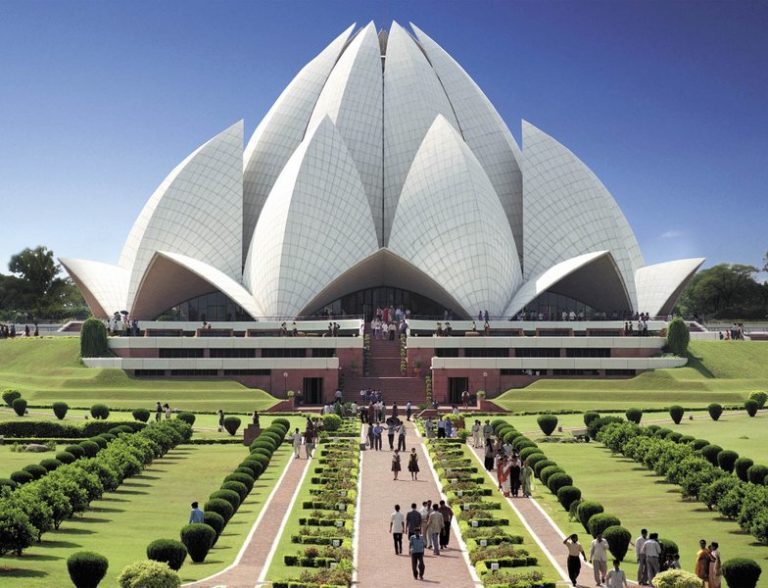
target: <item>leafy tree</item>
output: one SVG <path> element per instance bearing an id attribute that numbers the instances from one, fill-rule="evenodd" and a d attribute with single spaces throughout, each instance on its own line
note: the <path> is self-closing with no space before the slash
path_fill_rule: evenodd
<path id="1" fill-rule="evenodd" d="M 679 300 L 680 311 L 686 315 L 697 314 L 711 316 L 715 318 L 764 318 L 768 312 L 768 283 L 762 284 L 756 282 L 755 275 L 759 270 L 755 266 L 740 264 L 720 264 L 697 273 Z"/>
<path id="2" fill-rule="evenodd" d="M 670 350 L 676 355 L 682 357 L 686 355 L 688 346 L 690 339 L 690 333 L 687 325 L 680 317 L 675 317 L 668 325 L 667 344 Z"/>

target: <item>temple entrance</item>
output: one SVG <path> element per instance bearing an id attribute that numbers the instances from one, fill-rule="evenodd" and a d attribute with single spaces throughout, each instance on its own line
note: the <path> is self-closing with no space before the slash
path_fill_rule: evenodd
<path id="1" fill-rule="evenodd" d="M 464 377 L 453 377 L 448 379 L 448 400 L 450 404 L 461 405 L 462 401 L 462 393 L 469 390 L 468 382 L 468 378 Z"/>
<path id="2" fill-rule="evenodd" d="M 304 403 L 310 405 L 318 405 L 323 404 L 323 378 L 303 378 L 303 383 L 302 394 L 304 399 Z"/>

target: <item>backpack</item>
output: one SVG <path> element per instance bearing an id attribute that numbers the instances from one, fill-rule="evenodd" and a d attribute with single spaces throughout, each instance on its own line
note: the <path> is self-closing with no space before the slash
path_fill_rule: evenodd
<path id="1" fill-rule="evenodd" d="M 410 538 L 410 552 L 414 554 L 424 553 L 425 547 L 423 538 L 419 535 L 412 535 Z"/>

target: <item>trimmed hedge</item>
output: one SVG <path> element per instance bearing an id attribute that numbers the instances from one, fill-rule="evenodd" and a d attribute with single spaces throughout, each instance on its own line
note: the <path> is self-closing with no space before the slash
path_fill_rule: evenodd
<path id="1" fill-rule="evenodd" d="M 626 411 L 625 415 L 627 420 L 636 424 L 640 424 L 642 419 L 643 411 L 640 409 L 635 408 L 631 408 Z"/>
<path id="2" fill-rule="evenodd" d="M 596 537 L 610 527 L 618 526 L 622 525 L 620 519 L 614 515 L 602 512 L 603 513 L 598 513 L 589 518 L 588 524 L 590 534 L 594 537 Z"/>
<path id="3" fill-rule="evenodd" d="M 151 415 L 150 411 L 145 408 L 139 408 L 132 411 L 132 415 L 135 420 L 140 422 L 147 423 Z"/>
<path id="4" fill-rule="evenodd" d="M 10 389 L 6 389 L 2 394 L 2 398 L 3 400 L 9 408 L 13 408 L 13 401 L 19 398 L 22 396 L 20 392 L 16 390 Z"/>
<path id="5" fill-rule="evenodd" d="M 752 399 L 745 401 L 744 406 L 749 416 L 752 417 L 756 416 L 759 408 L 758 402 Z M 14 402 L 14 410 L 15 408 L 15 401 Z"/>
<path id="6" fill-rule="evenodd" d="M 768 474 L 768 467 L 760 464 L 753 464 L 747 471 L 747 475 L 749 483 L 758 484 L 764 484 L 765 479 Z"/>
<path id="7" fill-rule="evenodd" d="M 550 475 L 548 479 L 546 484 L 549 489 L 552 493 L 556 495 L 561 488 L 566 487 L 572 486 L 573 480 L 569 475 L 563 472 L 564 473 L 557 473 Z"/>
<path id="8" fill-rule="evenodd" d="M 550 436 L 555 430 L 557 426 L 558 422 L 557 416 L 548 414 L 544 414 L 537 418 L 537 423 L 542 431 L 545 435 Z"/>
<path id="9" fill-rule="evenodd" d="M 684 415 L 685 411 L 683 407 L 678 405 L 674 405 L 670 407 L 669 412 L 670 416 L 675 424 L 680 424 L 681 421 Z"/>
<path id="10" fill-rule="evenodd" d="M 109 416 L 110 412 L 108 406 L 104 404 L 98 403 L 93 405 L 90 409 L 90 413 L 93 418 L 100 420 L 106 420 Z"/>
<path id="11" fill-rule="evenodd" d="M 581 490 L 575 486 L 569 485 L 560 487 L 557 491 L 557 499 L 566 511 L 569 511 L 572 504 L 580 500 L 582 495 Z"/>
<path id="12" fill-rule="evenodd" d="M 590 532 L 589 522 L 592 517 L 596 515 L 604 512 L 604 507 L 599 503 L 592 501 L 582 501 L 577 508 L 577 516 L 582 525 L 587 532 Z"/>
<path id="13" fill-rule="evenodd" d="M 155 561 L 167 563 L 172 570 L 178 571 L 182 566 L 187 556 L 187 550 L 184 544 L 179 541 L 167 539 L 159 539 L 152 542 L 148 545 L 146 550 L 147 558 Z"/>
<path id="14" fill-rule="evenodd" d="M 67 567 L 70 578 L 77 588 L 96 588 L 99 584 L 106 574 L 108 567 L 108 562 L 107 558 L 97 553 L 85 551 L 73 553 L 67 560 Z"/>
<path id="15" fill-rule="evenodd" d="M 619 561 L 623 561 L 628 550 L 632 537 L 630 531 L 619 525 L 611 526 L 603 530 L 603 536 L 608 542 L 610 551 L 614 558 Z"/>
<path id="16" fill-rule="evenodd" d="M 755 588 L 762 571 L 761 567 L 754 560 L 745 558 L 732 558 L 723 563 L 722 568 L 722 572 L 726 579 L 728 586 L 736 588 Z"/>
<path id="17" fill-rule="evenodd" d="M 52 409 L 57 419 L 62 420 L 64 419 L 69 409 L 68 404 L 64 402 L 54 402 L 52 405 Z"/>
<path id="18" fill-rule="evenodd" d="M 55 421 L 15 420 L 0 422 L 0 435 L 9 438 L 69 438 L 74 439 L 91 437 L 108 432 L 117 426 L 128 427 L 127 432 L 136 432 L 147 426 L 143 423 L 132 421 L 121 422 L 105 421 L 91 421 L 81 426 L 62 423 Z"/>
<path id="19" fill-rule="evenodd" d="M 751 468 L 754 463 L 752 459 L 744 457 L 739 457 L 736 461 L 734 465 L 734 470 L 736 474 L 741 481 L 745 482 L 749 481 L 748 472 L 749 468 Z"/>
<path id="20" fill-rule="evenodd" d="M 234 436 L 239 428 L 242 422 L 239 417 L 229 416 L 224 418 L 224 428 L 230 435 Z"/>
<path id="21" fill-rule="evenodd" d="M 723 411 L 723 406 L 717 403 L 710 403 L 707 408 L 709 414 L 713 421 L 718 421 Z"/>
<path id="22" fill-rule="evenodd" d="M 204 561 L 206 556 L 216 540 L 216 533 L 214 529 L 205 523 L 193 523 L 183 527 L 180 534 L 182 543 L 183 543 L 193 562 L 200 563 Z M 205 510 L 208 510 L 207 505 Z"/>
<path id="23" fill-rule="evenodd" d="M 22 398 L 18 398 L 12 401 L 12 407 L 15 413 L 19 416 L 23 417 L 26 413 L 27 405 L 27 401 Z"/>
<path id="24" fill-rule="evenodd" d="M 729 450 L 722 450 L 717 456 L 717 465 L 723 470 L 729 473 L 733 473 L 736 461 L 738 460 L 739 456 L 735 451 Z"/>

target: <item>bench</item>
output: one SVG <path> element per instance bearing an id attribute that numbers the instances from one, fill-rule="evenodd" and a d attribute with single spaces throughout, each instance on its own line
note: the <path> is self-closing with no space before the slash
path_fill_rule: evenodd
<path id="1" fill-rule="evenodd" d="M 574 429 L 570 431 L 571 436 L 572 436 L 578 440 L 587 442 L 590 440 L 588 432 L 588 429 L 585 428 L 581 429 Z"/>

